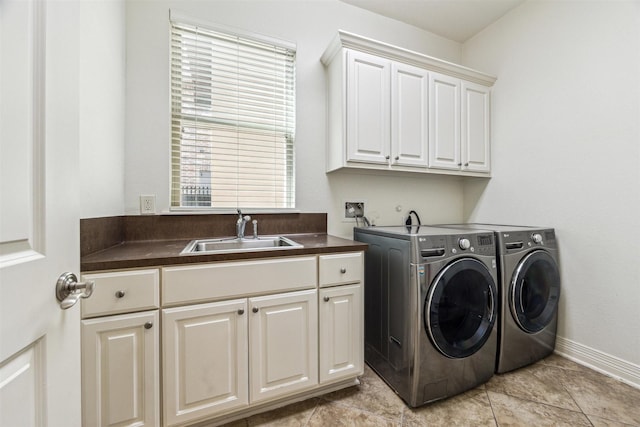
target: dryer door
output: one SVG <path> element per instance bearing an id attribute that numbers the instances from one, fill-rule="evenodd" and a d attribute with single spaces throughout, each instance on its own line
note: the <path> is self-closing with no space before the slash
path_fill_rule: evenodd
<path id="1" fill-rule="evenodd" d="M 462 258 L 448 264 L 437 276 L 430 287 L 425 303 L 423 312 L 425 328 L 434 346 L 444 355 L 451 358 L 462 358 L 470 356 L 480 349 L 489 337 L 493 329 L 497 314 L 496 284 L 487 267 L 480 261 L 470 258 Z"/>
<path id="2" fill-rule="evenodd" d="M 560 292 L 560 277 L 557 264 L 549 253 L 543 250 L 538 250 L 528 254 L 518 265 L 514 272 L 510 286 L 509 299 L 510 308 L 514 319 L 521 329 L 529 333 L 537 333 L 551 322 L 557 312 Z"/>

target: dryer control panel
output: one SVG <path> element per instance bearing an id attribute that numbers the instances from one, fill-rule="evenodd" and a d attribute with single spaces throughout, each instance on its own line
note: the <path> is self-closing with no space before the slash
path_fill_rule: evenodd
<path id="1" fill-rule="evenodd" d="M 547 230 L 516 231 L 500 232 L 499 236 L 501 241 L 501 245 L 504 253 L 514 253 L 523 250 L 528 250 L 534 247 L 551 247 L 555 246 L 555 234 L 553 229 L 545 229 Z"/>

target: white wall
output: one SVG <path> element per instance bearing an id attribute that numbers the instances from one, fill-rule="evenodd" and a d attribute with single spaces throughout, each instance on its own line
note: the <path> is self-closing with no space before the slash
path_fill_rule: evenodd
<path id="1" fill-rule="evenodd" d="M 377 224 L 401 223 L 395 207 L 402 204 L 405 213 L 411 209 L 417 210 L 425 222 L 458 221 L 462 219 L 462 184 L 457 178 L 432 176 L 412 177 L 388 177 L 339 173 L 325 174 L 326 115 L 326 81 L 320 57 L 339 28 L 454 62 L 460 61 L 460 47 L 457 43 L 335 0 L 297 1 L 249 1 L 127 1 L 127 118 L 126 133 L 125 214 L 138 214 L 140 194 L 156 194 L 158 210 L 165 213 L 169 210 L 170 154 L 169 63 L 169 8 L 204 20 L 290 41 L 297 44 L 297 120 L 296 143 L 296 188 L 297 208 L 304 212 L 329 212 L 329 231 L 334 234 L 351 237 L 353 224 L 341 222 L 343 200 L 353 197 L 367 200 L 366 211 L 378 217 Z"/>
<path id="2" fill-rule="evenodd" d="M 78 81 L 80 98 L 79 104 L 81 218 L 122 215 L 124 208 L 124 163 L 125 86 L 125 0 L 94 0 L 80 2 L 79 15 L 80 34 L 79 43 L 80 60 Z"/>
<path id="3" fill-rule="evenodd" d="M 640 370 L 640 134 L 640 2 L 612 1 L 529 1 L 508 14 L 463 45 L 463 63 L 499 76 L 493 92 L 493 178 L 488 183 L 468 182 L 464 188 L 465 220 L 555 226 L 561 251 L 562 289 L 559 328 L 559 335 L 588 353 L 592 349 L 601 356 L 609 355 L 614 365 L 617 358 L 635 365 L 635 376 Z"/>
<path id="4" fill-rule="evenodd" d="M 292 41 L 298 45 L 297 103 L 297 206 L 303 212 L 329 212 L 329 232 L 350 237 L 352 224 L 341 221 L 343 200 L 365 199 L 368 213 L 379 224 L 399 223 L 401 215 L 415 208 L 427 223 L 468 220 L 555 226 L 560 243 L 563 287 L 559 331 L 561 339 L 640 366 L 640 227 L 637 222 L 640 205 L 640 15 L 638 2 L 530 1 L 512 11 L 462 46 L 434 35 L 333 0 L 299 1 L 120 1 L 92 1 L 93 8 L 83 7 L 80 80 L 82 217 L 138 213 L 138 195 L 157 194 L 159 211 L 169 211 L 169 120 L 168 11 L 170 7 L 210 21 Z M 476 181 L 434 176 L 418 177 L 324 172 L 326 128 L 324 71 L 318 59 L 338 29 L 347 30 L 498 75 L 493 94 L 493 179 Z M 126 46 L 126 98 L 123 92 L 123 42 Z M 126 105 L 126 129 L 122 121 Z"/>

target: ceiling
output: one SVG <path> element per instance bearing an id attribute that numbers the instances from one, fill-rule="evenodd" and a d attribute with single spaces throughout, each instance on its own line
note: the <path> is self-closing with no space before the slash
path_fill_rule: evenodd
<path id="1" fill-rule="evenodd" d="M 527 0 L 341 0 L 341 1 L 390 18 L 395 19 L 461 43 L 467 40 L 498 19 L 510 10 Z"/>

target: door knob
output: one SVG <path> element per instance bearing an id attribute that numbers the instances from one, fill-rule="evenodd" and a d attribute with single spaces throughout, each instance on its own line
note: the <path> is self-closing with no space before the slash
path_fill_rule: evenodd
<path id="1" fill-rule="evenodd" d="M 89 281 L 78 283 L 76 275 L 67 271 L 59 277 L 56 284 L 56 297 L 60 305 L 61 309 L 65 310 L 75 305 L 80 298 L 88 298 L 92 294 L 95 287 L 95 281 Z"/>

